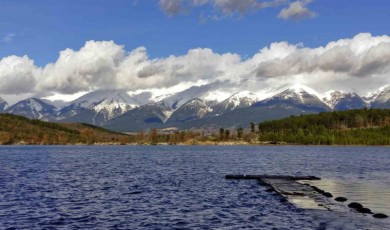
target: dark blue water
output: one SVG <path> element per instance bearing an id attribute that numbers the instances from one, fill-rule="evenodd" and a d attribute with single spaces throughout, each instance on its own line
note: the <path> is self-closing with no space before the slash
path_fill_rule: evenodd
<path id="1" fill-rule="evenodd" d="M 323 212 L 299 209 L 289 204 L 281 203 L 278 196 L 265 192 L 265 188 L 252 181 L 232 181 L 224 179 L 225 174 L 275 174 L 312 175 L 346 184 L 369 184 L 371 189 L 367 194 L 380 191 L 379 197 L 386 198 L 390 188 L 390 148 L 382 147 L 274 147 L 236 146 L 232 147 L 220 146 L 211 147 L 191 146 L 164 146 L 136 147 L 126 146 L 50 147 L 13 146 L 0 148 L 0 229 L 10 228 L 23 229 L 89 229 L 245 229 L 249 228 L 260 229 L 386 229 L 389 223 L 387 220 L 377 220 L 369 216 Z M 390 211 L 389 200 L 373 203 L 372 210 Z"/>

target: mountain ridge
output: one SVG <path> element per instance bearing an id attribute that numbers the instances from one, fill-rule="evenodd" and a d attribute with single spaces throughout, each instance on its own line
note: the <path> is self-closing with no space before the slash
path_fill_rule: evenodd
<path id="1" fill-rule="evenodd" d="M 143 129 L 173 127 L 184 129 L 207 127 L 207 125 L 236 127 L 244 125 L 248 122 L 258 122 L 264 120 L 287 117 L 293 115 L 317 113 L 335 110 L 346 110 L 364 108 L 390 108 L 390 87 L 381 87 L 371 99 L 371 103 L 367 102 L 367 98 L 362 97 L 355 93 L 348 93 L 336 91 L 329 92 L 327 97 L 323 97 L 316 91 L 304 85 L 294 84 L 273 91 L 271 96 L 265 97 L 256 92 L 244 91 L 234 93 L 227 97 L 210 97 L 210 95 L 222 95 L 223 91 L 219 88 L 215 89 L 209 85 L 193 86 L 183 91 L 160 98 L 156 101 L 152 101 L 153 94 L 145 92 L 134 94 L 121 90 L 101 90 L 90 92 L 70 102 L 65 106 L 58 108 L 44 100 L 33 98 L 23 100 L 11 106 L 0 99 L 0 112 L 17 114 L 36 119 L 59 122 L 78 122 L 91 124 L 122 131 L 135 131 Z M 1 112 L 1 103 L 7 108 Z"/>

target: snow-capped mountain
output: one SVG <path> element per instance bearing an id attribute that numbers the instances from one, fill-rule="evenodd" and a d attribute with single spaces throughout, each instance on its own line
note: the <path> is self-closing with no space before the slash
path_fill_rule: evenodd
<path id="1" fill-rule="evenodd" d="M 196 98 L 187 102 L 174 111 L 167 121 L 167 123 L 182 122 L 186 122 L 192 120 L 198 119 L 204 117 L 207 113 L 211 111 L 211 109 L 203 100 Z"/>
<path id="2" fill-rule="evenodd" d="M 88 123 L 99 124 L 106 121 L 116 117 L 128 111 L 141 105 L 139 102 L 124 91 L 112 90 L 99 90 L 84 95 L 72 102 L 67 106 L 59 110 L 58 117 L 59 121 L 60 120 L 83 121 Z"/>
<path id="3" fill-rule="evenodd" d="M 243 92 L 236 93 L 231 96 L 223 101 L 212 107 L 212 112 L 209 114 L 213 116 L 218 116 L 227 112 L 231 111 L 235 109 L 247 107 L 251 106 L 253 103 L 259 101 L 259 97 L 255 94 L 251 92 L 247 91 L 241 91 Z"/>
<path id="4" fill-rule="evenodd" d="M 269 98 L 263 100 L 254 104 L 254 106 L 273 106 L 278 105 L 291 106 L 295 106 L 300 108 L 304 110 L 305 109 L 315 110 L 319 112 L 326 111 L 330 110 L 329 106 L 327 106 L 320 98 L 322 97 L 316 91 L 306 86 L 295 84 L 297 85 L 290 86 L 282 89 L 273 96 Z"/>
<path id="5" fill-rule="evenodd" d="M 57 108 L 53 105 L 47 103 L 39 99 L 35 98 L 30 98 L 21 101 L 7 108 L 5 112 L 9 113 L 23 116 L 34 119 L 49 120 L 51 120 L 55 115 Z"/>
<path id="6" fill-rule="evenodd" d="M 324 101 L 328 106 L 334 110 L 342 110 L 361 109 L 369 106 L 360 96 L 355 93 L 345 93 L 337 91 L 331 91 L 330 93 L 329 91 L 327 97 L 324 97 Z"/>
<path id="7" fill-rule="evenodd" d="M 8 107 L 8 103 L 0 97 L 0 112 L 1 112 L 5 111 Z"/>
<path id="8" fill-rule="evenodd" d="M 168 95 L 168 96 L 160 100 L 165 103 L 174 109 L 178 108 L 189 101 L 195 98 L 202 98 L 202 99 L 208 96 L 210 92 L 216 91 L 213 89 L 211 85 L 203 85 L 201 86 L 193 86 L 187 89 L 177 93 Z"/>
<path id="9" fill-rule="evenodd" d="M 104 127 L 115 130 L 120 131 L 133 131 L 142 130 L 150 128 L 161 128 L 173 112 L 172 108 L 166 104 L 162 102 L 157 103 L 152 103 L 140 106 L 125 113 L 115 118 L 108 121 L 104 124 Z"/>
<path id="10" fill-rule="evenodd" d="M 325 111 L 356 109 L 367 107 L 378 108 L 390 108 L 390 86 L 384 87 L 371 94 L 371 98 L 363 98 L 356 94 L 333 91 L 328 93 L 327 97 L 324 97 L 314 90 L 306 86 L 298 84 L 282 88 L 278 90 L 266 89 L 255 93 L 246 91 L 230 94 L 235 88 L 228 85 L 210 84 L 199 86 L 194 86 L 180 92 L 168 93 L 161 91 L 141 91 L 130 93 L 118 90 L 101 90 L 88 93 L 58 109 L 46 100 L 32 98 L 21 101 L 8 108 L 7 103 L 0 99 L 0 109 L 7 107 L 4 112 L 18 114 L 31 118 L 54 121 L 67 122 L 80 122 L 103 126 L 118 131 L 135 131 L 155 128 L 176 127 L 180 129 L 186 129 L 204 127 L 237 127 L 246 125 L 250 122 L 257 122 L 286 117 L 293 115 L 317 113 Z"/>
<path id="11" fill-rule="evenodd" d="M 390 86 L 388 86 L 381 89 L 381 90 L 375 97 L 371 103 L 371 107 L 374 108 L 390 108 Z"/>

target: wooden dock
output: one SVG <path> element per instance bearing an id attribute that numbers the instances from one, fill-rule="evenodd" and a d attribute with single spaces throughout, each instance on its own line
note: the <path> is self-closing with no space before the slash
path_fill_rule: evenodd
<path id="1" fill-rule="evenodd" d="M 247 175 L 243 174 L 245 175 L 227 175 L 226 174 L 225 179 L 230 179 L 249 180 L 256 180 L 271 179 L 275 179 L 294 180 L 320 180 L 320 178 L 319 177 L 311 176 L 297 176 L 279 175 Z"/>
<path id="2" fill-rule="evenodd" d="M 225 178 L 231 180 L 257 180 L 261 185 L 269 187 L 266 191 L 280 194 L 282 203 L 288 201 L 288 202 L 299 208 L 310 209 L 317 209 L 341 212 L 349 212 L 351 209 L 357 213 L 368 214 L 373 214 L 370 209 L 366 208 L 361 205 L 354 207 L 351 206 L 352 203 L 347 206 L 347 205 L 343 203 L 349 199 L 342 197 L 333 198 L 332 194 L 321 189 L 315 186 L 311 186 L 309 183 L 314 180 L 321 180 L 321 178 L 314 176 L 302 176 L 280 175 L 248 175 L 244 174 L 242 175 L 226 175 Z M 387 218 L 386 214 L 377 213 L 372 216 L 376 218 Z"/>

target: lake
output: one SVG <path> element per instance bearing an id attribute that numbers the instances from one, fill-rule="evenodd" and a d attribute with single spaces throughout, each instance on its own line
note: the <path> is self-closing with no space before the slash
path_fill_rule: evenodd
<path id="1" fill-rule="evenodd" d="M 294 146 L 86 146 L 1 146 L 0 151 L 0 229 L 21 229 L 89 229 L 249 229 L 386 229 L 390 224 L 389 218 L 383 220 L 354 213 L 343 213 L 297 208 L 287 203 L 281 203 L 279 197 L 269 193 L 255 181 L 234 181 L 223 178 L 227 174 L 264 174 L 311 175 L 321 177 L 321 181 L 316 182 L 320 188 L 361 203 L 375 212 L 390 214 L 390 147 L 316 147 Z"/>

